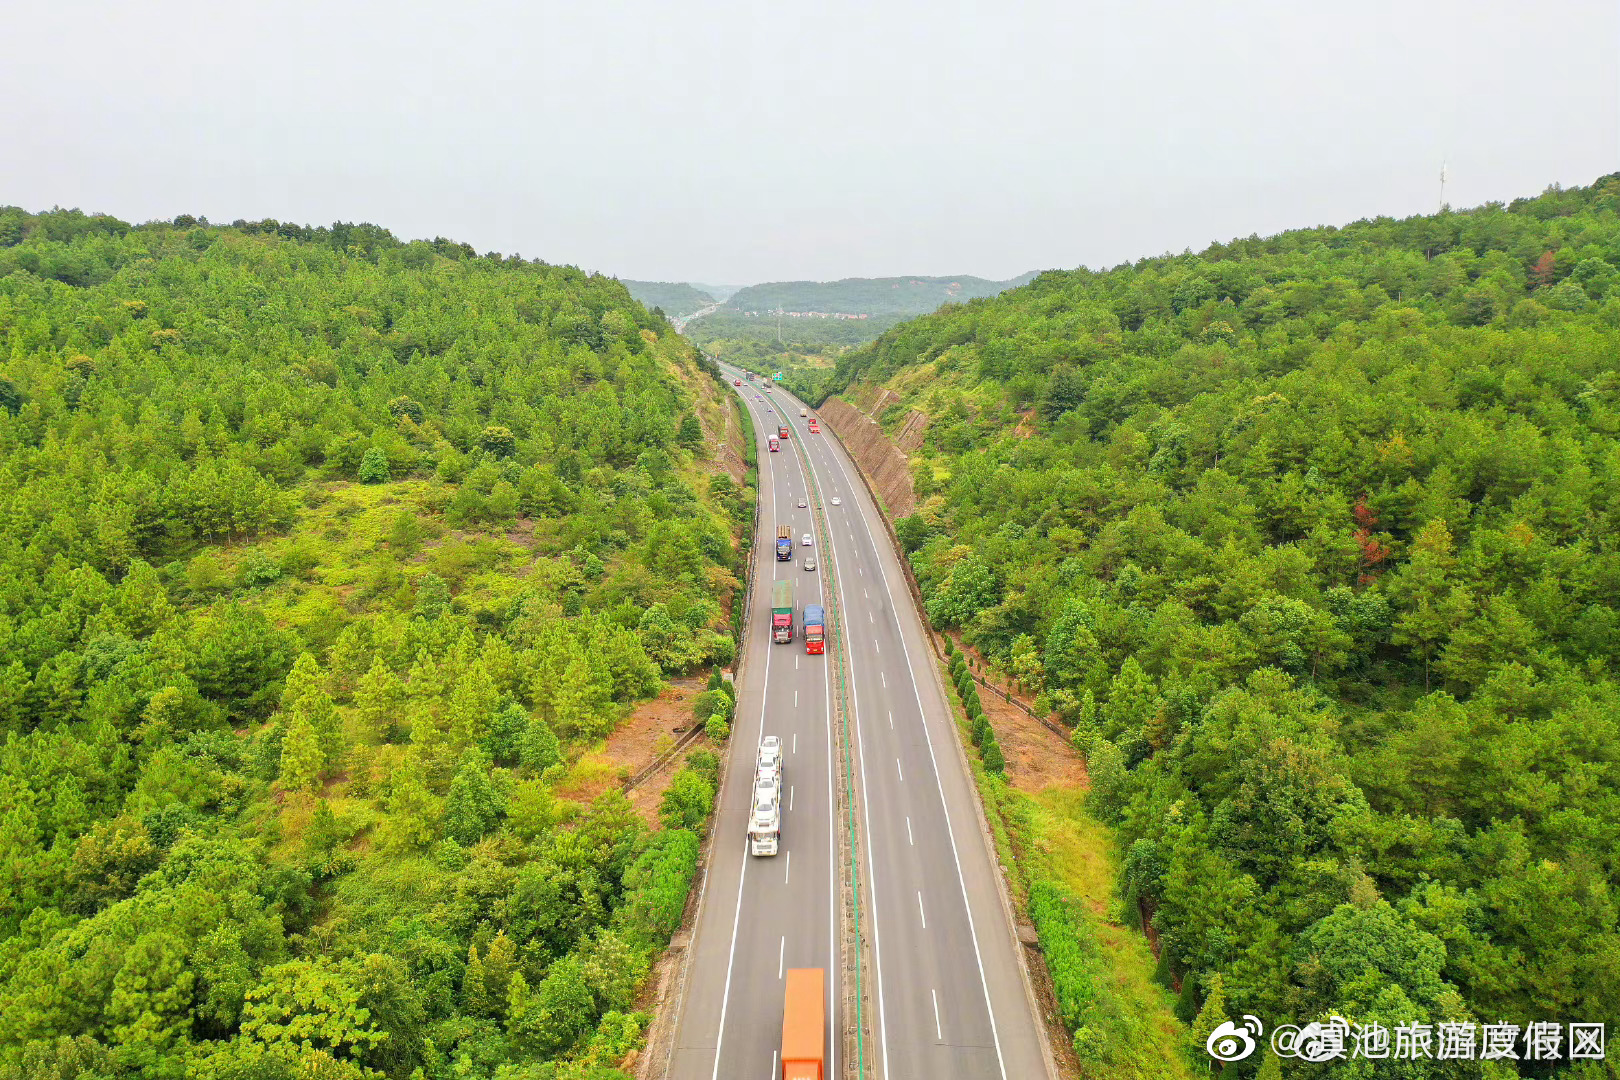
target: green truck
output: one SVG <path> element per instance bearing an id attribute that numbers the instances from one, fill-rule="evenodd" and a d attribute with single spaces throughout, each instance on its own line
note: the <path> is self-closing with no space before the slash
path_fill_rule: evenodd
<path id="1" fill-rule="evenodd" d="M 789 580 L 779 580 L 774 584 L 772 594 L 772 634 L 774 643 L 790 643 L 794 635 L 793 619 L 794 615 L 793 585 Z"/>

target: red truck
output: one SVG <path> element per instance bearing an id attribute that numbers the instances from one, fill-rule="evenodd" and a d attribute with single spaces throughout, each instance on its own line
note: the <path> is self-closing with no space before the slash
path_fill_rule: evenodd
<path id="1" fill-rule="evenodd" d="M 825 1010 L 825 969 L 787 969 L 781 1053 L 782 1070 L 781 1080 L 824 1080 Z"/>
<path id="2" fill-rule="evenodd" d="M 820 433 L 818 418 L 810 417 L 808 423 L 808 429 L 810 433 Z"/>
<path id="3" fill-rule="evenodd" d="M 774 436 L 770 436 L 768 439 L 768 448 L 770 452 L 779 452 L 780 445 L 778 437 Z"/>
<path id="4" fill-rule="evenodd" d="M 807 654 L 824 654 L 825 630 L 825 620 L 824 609 L 819 605 L 807 604 L 804 609 L 804 633 Z"/>
<path id="5" fill-rule="evenodd" d="M 778 433 L 781 439 L 786 439 L 790 436 L 789 426 L 784 423 L 779 425 Z"/>

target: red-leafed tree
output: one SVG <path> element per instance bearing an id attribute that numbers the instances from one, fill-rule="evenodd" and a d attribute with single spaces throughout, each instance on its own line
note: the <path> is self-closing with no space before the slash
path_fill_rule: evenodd
<path id="1" fill-rule="evenodd" d="M 1378 515 L 1367 505 L 1367 495 L 1362 494 L 1351 510 L 1358 526 L 1353 538 L 1361 549 L 1363 571 L 1359 579 L 1360 584 L 1368 584 L 1382 572 L 1378 567 L 1392 554 L 1392 549 L 1373 535 L 1372 530 L 1379 522 Z"/>
<path id="2" fill-rule="evenodd" d="M 1554 251 L 1548 249 L 1537 261 L 1530 273 L 1530 278 L 1535 287 L 1542 288 L 1552 285 L 1555 278 L 1556 256 Z"/>

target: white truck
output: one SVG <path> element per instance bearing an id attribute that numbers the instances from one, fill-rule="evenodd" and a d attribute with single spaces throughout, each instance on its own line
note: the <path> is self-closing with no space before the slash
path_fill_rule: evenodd
<path id="1" fill-rule="evenodd" d="M 778 852 L 781 822 L 780 797 L 780 783 L 762 768 L 756 775 L 749 820 L 750 853 L 755 856 L 774 856 Z"/>

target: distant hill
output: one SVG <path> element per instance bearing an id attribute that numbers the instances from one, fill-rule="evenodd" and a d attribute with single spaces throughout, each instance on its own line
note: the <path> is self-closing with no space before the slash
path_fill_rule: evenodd
<path id="1" fill-rule="evenodd" d="M 715 297 L 684 282 L 650 282 L 626 280 L 621 279 L 621 283 L 627 288 L 633 298 L 649 309 L 657 307 L 670 317 L 689 315 L 717 302 Z"/>
<path id="2" fill-rule="evenodd" d="M 1007 289 L 1027 283 L 1037 275 L 1032 272 L 1007 281 L 994 281 L 967 275 L 928 277 L 849 278 L 831 282 L 794 281 L 765 283 L 740 289 L 726 301 L 724 312 L 817 312 L 833 314 L 914 315 L 930 313 L 943 304 L 996 295 Z"/>

